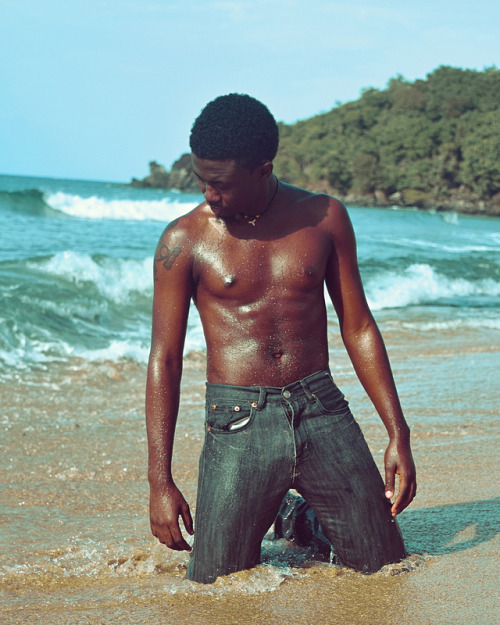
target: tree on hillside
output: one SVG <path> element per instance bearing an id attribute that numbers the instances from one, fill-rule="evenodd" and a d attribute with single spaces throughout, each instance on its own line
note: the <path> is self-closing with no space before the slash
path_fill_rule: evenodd
<path id="1" fill-rule="evenodd" d="M 285 180 L 314 189 L 324 188 L 342 194 L 372 194 L 379 190 L 388 195 L 399 191 L 435 203 L 459 193 L 468 193 L 482 200 L 488 200 L 500 192 L 500 70 L 493 67 L 480 71 L 441 66 L 429 74 L 425 80 L 409 81 L 399 75 L 390 79 L 385 90 L 369 88 L 363 90 L 358 100 L 339 105 L 330 111 L 292 125 L 280 124 L 280 148 L 276 163 L 277 173 Z"/>

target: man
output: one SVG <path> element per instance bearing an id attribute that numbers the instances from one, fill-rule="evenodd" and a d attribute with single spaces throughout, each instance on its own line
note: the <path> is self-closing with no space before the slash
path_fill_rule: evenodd
<path id="1" fill-rule="evenodd" d="M 189 534 L 194 533 L 189 507 L 170 474 L 172 450 L 179 400 L 183 350 L 190 300 L 197 306 L 205 333 L 207 353 L 206 439 L 200 460 L 195 540 L 187 577 L 208 584 L 220 576 L 258 564 L 262 539 L 273 521 L 289 488 L 295 489 L 308 501 L 341 564 L 369 573 L 406 556 L 395 517 L 412 501 L 416 491 L 415 471 L 409 444 L 409 430 L 401 409 L 383 341 L 366 302 L 358 270 L 354 235 L 346 210 L 337 200 L 280 182 L 273 173 L 273 162 L 278 146 L 278 130 L 274 118 L 263 104 L 246 95 L 230 94 L 210 102 L 195 121 L 191 133 L 192 166 L 206 201 L 167 227 L 156 249 L 152 345 L 149 364 L 146 403 L 149 450 L 150 514 L 152 533 L 163 543 L 175 550 L 191 550 L 180 529 L 179 516 Z M 325 283 L 338 317 L 343 341 L 359 377 L 388 431 L 389 443 L 385 456 L 385 487 L 358 426 L 329 372 Z M 399 491 L 392 505 L 396 473 L 399 477 Z"/>

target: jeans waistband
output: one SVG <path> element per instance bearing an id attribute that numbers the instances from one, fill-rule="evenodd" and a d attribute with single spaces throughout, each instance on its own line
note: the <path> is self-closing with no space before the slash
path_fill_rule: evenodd
<path id="1" fill-rule="evenodd" d="M 255 403 L 257 409 L 261 409 L 267 400 L 280 400 L 283 398 L 288 401 L 296 400 L 300 397 L 306 396 L 309 400 L 313 400 L 315 392 L 320 390 L 324 386 L 326 382 L 333 382 L 331 374 L 327 368 L 314 373 L 302 379 L 282 387 L 256 386 L 243 386 L 223 384 L 206 383 L 207 391 L 207 399 L 216 397 L 220 400 L 227 399 L 247 399 Z"/>

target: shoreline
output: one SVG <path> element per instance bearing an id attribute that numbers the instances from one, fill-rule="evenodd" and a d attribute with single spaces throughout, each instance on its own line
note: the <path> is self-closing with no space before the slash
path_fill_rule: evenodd
<path id="1" fill-rule="evenodd" d="M 496 196 L 490 201 L 472 197 L 468 195 L 457 195 L 457 197 L 445 198 L 438 201 L 433 201 L 428 198 L 428 194 L 414 190 L 408 190 L 395 193 L 388 197 L 381 191 L 376 191 L 371 194 L 339 193 L 337 190 L 320 185 L 308 185 L 303 187 L 314 193 L 325 193 L 338 199 L 347 206 L 369 207 L 378 208 L 418 210 L 431 213 L 439 212 L 446 213 L 455 213 L 463 215 L 480 216 L 496 218 L 500 217 L 500 198 Z M 189 194 L 200 194 L 199 187 L 189 179 L 186 183 L 174 186 L 160 182 L 155 183 L 149 176 L 141 180 L 135 179 L 125 185 L 131 188 L 171 191 Z"/>
<path id="2" fill-rule="evenodd" d="M 401 199 L 388 200 L 384 198 L 379 198 L 375 195 L 371 196 L 362 196 L 351 194 L 338 198 L 344 203 L 349 206 L 371 207 L 378 208 L 391 208 L 414 210 L 432 213 L 454 213 L 464 215 L 491 217 L 496 218 L 500 217 L 500 203 L 487 202 L 480 200 L 475 201 L 462 199 L 448 200 L 433 203 L 426 200 L 418 201 L 405 200 L 401 193 Z"/>
<path id="3" fill-rule="evenodd" d="M 496 590 L 500 518 L 498 490 L 498 392 L 491 392 L 491 371 L 498 359 L 497 331 L 483 330 L 441 331 L 439 336 L 382 328 L 405 410 L 412 430 L 412 443 L 419 483 L 417 498 L 398 518 L 410 557 L 403 564 L 369 576 L 312 560 L 305 551 L 278 541 L 263 541 L 263 565 L 219 579 L 214 585 L 198 585 L 185 579 L 188 555 L 163 549 L 151 536 L 148 517 L 147 456 L 144 410 L 145 365 L 128 360 L 97 362 L 80 359 L 37 366 L 0 383 L 0 401 L 4 410 L 0 470 L 7 476 L 0 497 L 2 517 L 0 536 L 5 546 L 0 571 L 4 592 L 0 602 L 1 622 L 10 625 L 35 621 L 41 625 L 57 625 L 76 620 L 92 625 L 133 620 L 154 625 L 188 625 L 198 618 L 209 625 L 250 621 L 256 625 L 331 625 L 332 621 L 359 625 L 378 622 L 389 625 L 492 625 L 499 615 L 490 601 Z M 174 476 L 195 515 L 198 461 L 203 439 L 205 372 L 204 353 L 194 352 L 185 355 L 180 410 L 175 441 Z M 348 398 L 380 471 L 387 442 L 386 432 L 356 378 L 343 349 L 332 351 L 331 366 L 337 383 Z"/>
<path id="4" fill-rule="evenodd" d="M 251 621 L 257 625 L 330 625 L 333 621 L 359 625 L 378 622 L 389 625 L 489 625 L 496 621 L 496 608 L 490 603 L 496 587 L 499 500 L 494 480 L 477 479 L 469 487 L 471 466 L 478 476 L 494 474 L 497 463 L 495 428 L 498 421 L 490 412 L 496 399 L 483 406 L 483 419 L 472 425 L 467 417 L 470 406 L 480 404 L 478 396 L 464 399 L 460 428 L 443 418 L 437 404 L 423 417 L 408 386 L 403 397 L 411 414 L 413 447 L 419 478 L 419 491 L 413 504 L 398 518 L 410 557 L 400 565 L 368 576 L 313 560 L 296 547 L 289 548 L 280 541 L 264 541 L 263 565 L 222 578 L 212 585 L 198 585 L 184 579 L 188 556 L 162 548 L 150 535 L 147 506 L 146 447 L 143 408 L 145 367 L 131 362 L 99 364 L 78 360 L 37 370 L 0 387 L 6 433 L 1 470 L 9 477 L 0 495 L 4 521 L 0 528 L 6 546 L 1 569 L 5 591 L 0 603 L 3 624 L 10 625 L 35 621 L 41 625 L 62 625 L 74 619 L 91 625 L 132 620 L 157 625 L 187 625 L 197 618 L 210 625 Z M 203 439 L 204 361 L 195 354 L 185 358 L 181 412 L 175 444 L 174 469 L 177 482 L 195 514 L 197 462 Z M 356 381 L 342 368 L 337 380 L 347 393 L 380 469 L 387 435 Z M 406 356 L 393 341 L 395 371 L 402 378 Z M 427 360 L 433 356 L 431 345 L 421 346 Z M 476 360 L 483 354 L 469 347 Z M 446 393 L 439 402 L 448 404 Z M 455 345 L 456 356 L 464 350 Z"/>
<path id="5" fill-rule="evenodd" d="M 500 217 L 500 191 L 488 198 L 481 197 L 471 190 L 464 187 L 449 189 L 444 189 L 438 194 L 432 191 L 426 191 L 416 188 L 409 188 L 401 189 L 389 195 L 383 190 L 375 188 L 369 192 L 357 193 L 352 189 L 344 193 L 324 180 L 319 179 L 305 184 L 299 185 L 314 193 L 325 193 L 337 198 L 347 205 L 355 206 L 391 208 L 395 207 L 422 210 L 433 212 L 446 212 L 493 217 Z M 133 178 L 128 185 L 133 188 L 171 190 L 189 193 L 199 193 L 199 186 L 191 167 L 191 159 L 189 154 L 185 153 L 173 164 L 171 170 L 167 171 L 164 166 L 154 161 L 149 162 L 150 174 L 142 179 Z M 279 176 L 279 163 L 276 175 L 285 183 L 294 184 L 294 180 L 287 180 L 287 177 Z"/>

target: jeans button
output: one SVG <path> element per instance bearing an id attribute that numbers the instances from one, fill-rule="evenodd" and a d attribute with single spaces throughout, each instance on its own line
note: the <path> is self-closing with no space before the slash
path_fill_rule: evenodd
<path id="1" fill-rule="evenodd" d="M 291 396 L 291 392 L 288 390 L 284 390 L 283 392 L 283 396 L 285 399 L 289 399 Z"/>

